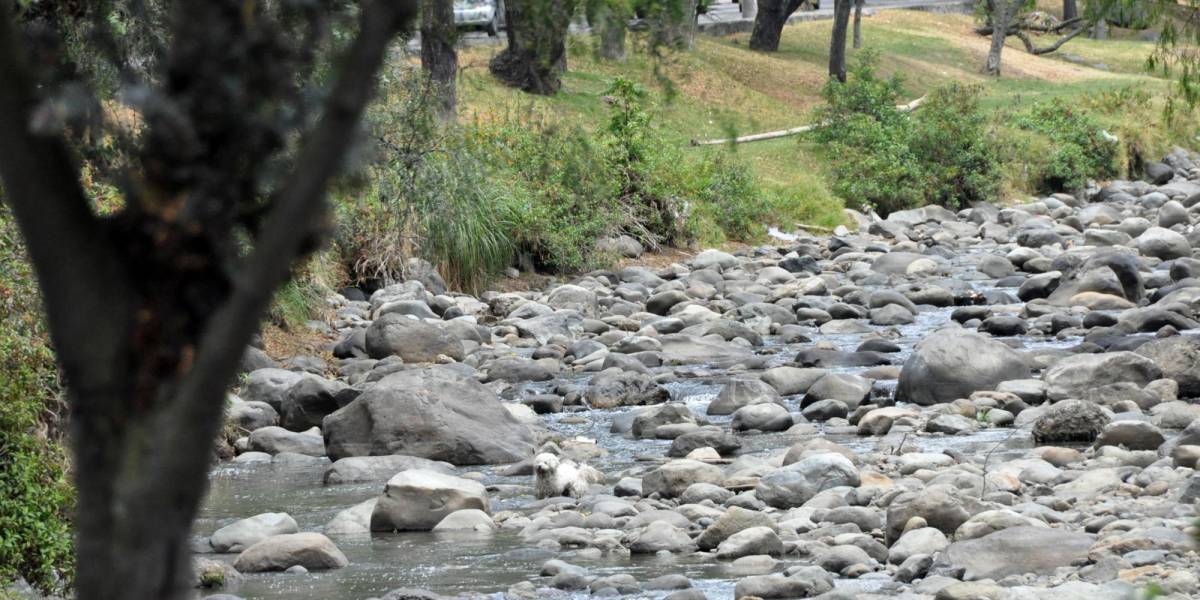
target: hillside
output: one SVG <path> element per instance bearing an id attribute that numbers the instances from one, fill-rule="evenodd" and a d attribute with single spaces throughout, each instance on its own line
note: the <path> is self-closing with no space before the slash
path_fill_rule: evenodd
<path id="1" fill-rule="evenodd" d="M 500 47 L 472 47 L 461 52 L 460 109 L 464 119 L 490 120 L 529 111 L 582 124 L 599 122 L 604 116 L 603 89 L 617 76 L 635 79 L 656 91 L 658 121 L 666 134 L 683 146 L 690 140 L 779 129 L 809 123 L 811 110 L 821 102 L 820 91 L 825 81 L 830 21 L 816 21 L 787 26 L 778 54 L 763 54 L 747 49 L 748 33 L 720 38 L 700 36 L 693 51 L 672 55 L 663 70 L 677 94 L 669 100 L 654 74 L 654 65 L 641 54 L 620 65 L 593 60 L 587 38 L 573 39 L 563 91 L 553 98 L 534 97 L 499 86 L 487 72 L 487 61 Z M 1182 127 L 1163 127 L 1160 103 L 1136 98 L 1138 92 L 1158 93 L 1166 89 L 1167 81 L 1146 74 L 1142 66 L 1153 46 L 1151 42 L 1074 40 L 1056 54 L 1041 57 L 1028 54 L 1012 39 L 1004 55 L 1004 76 L 997 81 L 979 74 L 989 41 L 973 32 L 973 16 L 904 11 L 885 11 L 863 19 L 864 47 L 880 51 L 882 73 L 903 75 L 907 97 L 915 98 L 940 85 L 953 82 L 982 84 L 985 105 L 998 111 L 1018 111 L 1039 100 L 1059 97 L 1103 108 L 1105 103 L 1116 104 L 1109 113 L 1096 115 L 1119 137 L 1127 138 L 1135 150 L 1153 158 L 1183 137 Z M 828 160 L 812 142 L 783 139 L 739 147 L 768 182 L 810 189 L 815 202 L 828 197 L 823 173 Z M 1011 192 L 1029 192 L 1017 171 L 1005 183 Z M 851 60 L 861 51 L 851 51 Z"/>

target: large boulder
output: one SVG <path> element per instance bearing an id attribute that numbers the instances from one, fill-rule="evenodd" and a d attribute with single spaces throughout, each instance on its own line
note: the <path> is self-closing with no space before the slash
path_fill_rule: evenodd
<path id="1" fill-rule="evenodd" d="M 647 374 L 615 368 L 610 368 L 595 374 L 584 394 L 584 398 L 592 408 L 603 409 L 627 406 L 658 404 L 668 401 L 670 397 L 668 390 L 657 384 Z"/>
<path id="2" fill-rule="evenodd" d="M 759 575 L 744 578 L 737 583 L 734 590 L 734 598 L 760 598 L 765 600 L 816 597 L 831 591 L 834 585 L 833 575 L 816 566 L 802 566 L 790 571 L 788 575 L 781 574 Z"/>
<path id="3" fill-rule="evenodd" d="M 1140 388 L 1152 381 L 1162 377 L 1162 370 L 1150 359 L 1136 353 L 1123 351 L 1094 354 L 1078 354 L 1062 359 L 1045 371 L 1043 378 L 1047 385 L 1047 395 L 1052 400 L 1069 399 L 1089 399 L 1094 397 L 1106 387 L 1121 384 L 1132 384 Z"/>
<path id="4" fill-rule="evenodd" d="M 390 455 L 386 456 L 364 456 L 343 458 L 335 462 L 326 469 L 323 476 L 323 484 L 330 485 L 386 481 L 401 471 L 416 469 L 429 470 L 447 474 L 454 474 L 454 468 L 451 464 L 418 457 L 401 455 Z"/>
<path id="5" fill-rule="evenodd" d="M 366 349 L 370 357 L 378 359 L 393 355 L 400 356 L 405 362 L 416 363 L 436 363 L 441 354 L 456 360 L 463 360 L 465 353 L 463 344 L 441 327 L 397 313 L 388 313 L 376 320 L 368 327 L 365 335 Z"/>
<path id="6" fill-rule="evenodd" d="M 1057 286 L 1047 299 L 1053 304 L 1066 306 L 1084 303 L 1081 295 L 1089 292 L 1122 298 L 1136 304 L 1145 294 L 1137 257 L 1126 251 L 1110 250 L 1100 250 L 1089 256 L 1077 253 L 1066 253 L 1054 261 L 1053 268 L 1063 274 L 1057 281 Z"/>
<path id="7" fill-rule="evenodd" d="M 759 380 L 749 380 L 731 379 L 724 387 L 715 399 L 710 402 L 707 408 L 707 414 L 711 416 L 731 415 L 741 408 L 752 405 L 764 403 L 777 403 L 781 401 L 779 394 L 772 386 Z"/>
<path id="8" fill-rule="evenodd" d="M 647 496 L 656 493 L 665 498 L 673 498 L 679 496 L 691 485 L 697 483 L 709 483 L 719 485 L 725 480 L 720 467 L 689 459 L 681 459 L 671 461 L 645 475 L 642 479 L 643 494 Z"/>
<path id="9" fill-rule="evenodd" d="M 266 538 L 276 535 L 296 533 L 299 531 L 296 521 L 286 513 L 265 513 L 240 520 L 218 529 L 210 538 L 210 544 L 217 553 L 239 552 Z"/>
<path id="10" fill-rule="evenodd" d="M 234 563 L 234 567 L 237 571 L 245 573 L 272 571 L 284 571 L 296 565 L 309 570 L 324 570 L 341 568 L 347 566 L 349 562 L 343 553 L 325 536 L 318 533 L 306 532 L 272 536 L 255 543 L 240 554 Z"/>
<path id="11" fill-rule="evenodd" d="M 920 517 L 925 520 L 928 526 L 936 528 L 945 534 L 951 535 L 972 516 L 982 511 L 982 507 L 973 499 L 954 488 L 940 484 L 928 486 L 919 492 L 907 492 L 895 498 L 887 508 L 885 537 L 889 544 L 894 544 L 902 535 L 905 527 L 913 517 Z"/>
<path id="12" fill-rule="evenodd" d="M 759 500 L 777 508 L 789 508 L 801 506 L 820 492 L 831 488 L 843 486 L 858 487 L 861 481 L 857 470 L 851 461 L 841 454 L 831 452 L 809 456 L 798 461 L 770 472 L 760 480 L 755 493 Z"/>
<path id="13" fill-rule="evenodd" d="M 348 405 L 328 416 L 324 422 L 325 441 L 330 458 L 336 460 L 350 456 L 375 456 L 401 454 L 443 461 L 456 465 L 497 464 L 517 462 L 531 456 L 534 448 L 532 431 L 505 408 L 495 393 L 476 381 L 448 368 L 436 367 L 398 372 L 383 378 Z"/>
<path id="14" fill-rule="evenodd" d="M 1191 256 L 1191 246 L 1186 237 L 1174 231 L 1156 226 L 1148 229 L 1134 240 L 1138 251 L 1145 256 L 1150 256 L 1164 260 Z"/>
<path id="15" fill-rule="evenodd" d="M 750 510 L 737 506 L 733 506 L 728 509 L 701 533 L 695 540 L 701 550 L 711 550 L 718 547 L 725 540 L 731 536 L 745 529 L 760 527 L 775 527 L 775 522 L 770 516 L 762 512 Z"/>
<path id="16" fill-rule="evenodd" d="M 1006 345 L 983 335 L 962 331 L 939 331 L 919 343 L 902 368 L 896 392 L 896 401 L 927 405 L 948 402 L 962 398 L 968 398 L 975 391 L 994 390 L 1001 381 L 1030 378 L 1031 374 L 1029 366 L 1019 354 Z"/>
<path id="17" fill-rule="evenodd" d="M 719 544 L 717 551 L 717 558 L 732 560 L 746 556 L 759 555 L 777 556 L 783 553 L 783 543 L 773 527 L 759 526 L 744 529 L 730 536 Z"/>
<path id="18" fill-rule="evenodd" d="M 280 416 L 280 423 L 284 428 L 294 431 L 302 431 L 322 424 L 323 418 L 353 400 L 357 392 L 344 383 L 310 375 L 303 377 L 289 388 L 282 401 Z"/>
<path id="19" fill-rule="evenodd" d="M 1160 368 L 1163 377 L 1175 380 L 1179 384 L 1178 392 L 1181 397 L 1188 398 L 1200 397 L 1200 337 L 1190 336 L 1175 336 L 1169 338 L 1153 340 L 1138 347 L 1136 353 L 1149 359 Z"/>
<path id="20" fill-rule="evenodd" d="M 579 286 L 567 284 L 559 286 L 550 292 L 546 301 L 549 306 L 559 309 L 573 310 L 588 316 L 595 314 L 597 303 L 597 296 L 595 292 Z"/>
<path id="21" fill-rule="evenodd" d="M 267 426 L 255 430 L 249 435 L 248 446 L 250 450 L 264 452 L 269 454 L 290 453 L 319 457 L 325 455 L 325 445 L 320 433 L 315 427 L 305 432 L 293 432 L 277 426 Z"/>
<path id="22" fill-rule="evenodd" d="M 378 499 L 371 517 L 371 531 L 429 531 L 450 514 L 458 510 L 473 509 L 489 512 L 490 506 L 485 487 L 478 482 L 434 471 L 416 469 L 401 472 L 388 481 L 382 494 Z"/>
<path id="23" fill-rule="evenodd" d="M 793 418 L 786 408 L 778 404 L 772 403 L 763 403 L 740 408 L 733 415 L 731 427 L 734 431 L 746 431 L 750 430 L 767 431 L 783 431 L 789 429 L 793 424 Z"/>
<path id="24" fill-rule="evenodd" d="M 1007 528 L 979 538 L 950 544 L 942 553 L 934 567 L 935 572 L 962 573 L 961 578 L 966 581 L 985 579 L 998 580 L 1008 576 L 1032 573 L 1040 575 L 1050 575 L 1057 569 L 1087 558 L 1088 552 L 1095 540 L 1095 535 L 1050 528 L 1021 526 Z"/>

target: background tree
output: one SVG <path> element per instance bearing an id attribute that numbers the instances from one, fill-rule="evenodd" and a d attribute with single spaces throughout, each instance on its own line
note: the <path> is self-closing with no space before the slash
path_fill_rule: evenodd
<path id="1" fill-rule="evenodd" d="M 1078 8 L 1076 0 L 1063 0 L 1063 6 L 1062 10 L 1063 14 L 1063 20 L 1068 21 L 1079 17 Z"/>
<path id="2" fill-rule="evenodd" d="M 442 121 L 454 121 L 456 113 L 456 94 L 457 54 L 455 48 L 457 36 L 457 28 L 454 21 L 453 3 L 448 0 L 420 0 L 421 20 L 421 60 L 423 69 L 426 74 L 431 100 L 436 114 Z"/>
<path id="3" fill-rule="evenodd" d="M 624 61 L 626 56 L 626 37 L 628 22 L 633 12 L 627 0 L 587 0 L 586 7 L 587 19 L 596 40 L 596 55 L 603 60 Z"/>
<path id="4" fill-rule="evenodd" d="M 757 12 L 749 44 L 750 49 L 767 52 L 778 51 L 782 30 L 790 16 L 803 4 L 804 0 L 759 0 Z"/>
<path id="5" fill-rule="evenodd" d="M 846 82 L 846 41 L 850 15 L 853 0 L 835 0 L 834 13 L 834 19 L 829 57 L 829 76 L 841 82 Z"/>
<path id="6" fill-rule="evenodd" d="M 561 76 L 567 69 L 566 38 L 570 21 L 576 7 L 576 0 L 506 0 L 507 47 L 490 62 L 490 71 L 505 84 L 535 94 L 554 95 L 561 86 Z"/>
<path id="7" fill-rule="evenodd" d="M 416 16 L 415 2 L 379 0 L 361 7 L 356 34 L 335 63 L 334 78 L 317 119 L 308 107 L 308 84 L 318 81 L 323 51 L 334 49 L 339 1 L 248 3 L 238 0 L 168 3 L 166 45 L 156 48 L 147 79 L 140 78 L 131 45 L 112 33 L 113 2 L 84 3 L 78 18 L 88 23 L 89 35 L 76 40 L 86 50 L 73 55 L 100 57 L 121 74 L 115 83 L 138 116 L 136 125 L 122 127 L 106 116 L 116 108 L 93 100 L 83 90 L 95 89 L 53 25 L 38 15 L 15 14 L 13 1 L 0 3 L 0 176 L 41 287 L 52 338 L 66 380 L 77 493 L 77 596 L 82 599 L 170 600 L 185 597 L 191 568 L 187 539 L 204 491 L 227 388 L 273 294 L 299 258 L 318 246 L 325 188 L 340 169 L 392 37 Z M 97 214 L 82 189 L 75 151 L 89 140 L 102 140 L 120 147 L 114 180 L 122 183 L 124 206 L 106 217 Z M 147 11 L 145 1 L 122 6 Z"/>
<path id="8" fill-rule="evenodd" d="M 697 22 L 697 11 L 699 0 L 641 0 L 639 7 L 649 25 L 652 46 L 665 49 L 684 50 L 693 48 Z"/>
<path id="9" fill-rule="evenodd" d="M 853 48 L 857 49 L 861 48 L 862 41 L 861 34 L 861 21 L 864 4 L 864 0 L 855 0 L 853 24 Z"/>

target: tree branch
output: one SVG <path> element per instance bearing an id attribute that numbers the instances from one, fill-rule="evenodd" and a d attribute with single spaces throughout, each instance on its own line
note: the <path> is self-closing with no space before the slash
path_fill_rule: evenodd
<path id="1" fill-rule="evenodd" d="M 408 27 L 416 13 L 416 0 L 378 0 L 362 11 L 359 34 L 342 62 L 341 74 L 326 103 L 322 118 L 303 143 L 291 175 L 275 199 L 255 248 L 235 276 L 232 294 L 210 320 L 190 371 L 185 374 L 157 435 L 178 451 L 156 454 L 154 463 L 145 473 L 142 484 L 150 490 L 156 481 L 175 481 L 174 497 L 185 500 L 168 515 L 188 526 L 201 497 L 210 458 L 208 452 L 216 433 L 223 409 L 221 400 L 251 337 L 268 306 L 275 290 L 285 281 L 322 206 L 328 182 L 337 174 L 356 134 L 359 121 L 373 90 L 376 75 L 384 60 L 389 43 L 399 29 Z"/>
<path id="2" fill-rule="evenodd" d="M 1053 44 L 1045 47 L 1035 47 L 1028 35 L 1018 30 L 1015 34 L 1024 44 L 1028 53 L 1035 55 L 1042 55 L 1051 53 L 1056 51 L 1065 44 L 1079 35 L 1089 28 L 1082 26 L 1073 31 L 1069 34 L 1062 37 Z"/>
<path id="3" fill-rule="evenodd" d="M 18 40 L 20 35 L 10 10 L 0 6 L 0 120 L 0 172 L 5 188 L 5 195 L 14 212 L 39 281 L 56 349 L 70 385 L 84 392 L 110 386 L 115 382 L 103 380 L 107 371 L 96 367 L 112 364 L 124 340 L 130 315 L 116 313 L 129 305 L 124 300 L 123 269 L 79 183 L 78 172 L 59 133 L 51 135 L 36 131 L 32 125 L 39 105 L 34 93 L 36 84 L 26 63 L 25 53 Z"/>

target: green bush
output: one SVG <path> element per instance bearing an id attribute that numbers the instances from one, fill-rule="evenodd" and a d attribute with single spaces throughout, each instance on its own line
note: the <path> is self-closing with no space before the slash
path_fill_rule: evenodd
<path id="1" fill-rule="evenodd" d="M 864 52 L 844 83 L 832 79 L 822 91 L 826 104 L 816 111 L 816 119 L 825 125 L 815 130 L 814 138 L 825 144 L 832 163 L 833 189 L 838 196 L 884 214 L 929 203 L 955 208 L 995 197 L 999 186 L 1000 172 L 996 150 L 988 141 L 988 121 L 979 106 L 979 88 L 954 84 L 931 92 L 920 110 L 910 115 L 895 108 L 901 97 L 902 81 L 899 76 L 883 79 L 876 74 L 877 53 Z"/>
<path id="2" fill-rule="evenodd" d="M 1119 144 L 1105 133 L 1095 118 L 1085 111 L 1069 106 L 1059 98 L 1048 102 L 1036 104 L 1030 111 L 1017 115 L 1016 124 L 1022 129 L 1046 136 L 1052 144 L 1053 149 L 1035 176 L 1038 188 L 1044 191 L 1076 190 L 1084 187 L 1089 178 L 1101 179 L 1115 176 L 1117 172 L 1117 159 Z"/>
<path id="3" fill-rule="evenodd" d="M 45 592 L 63 591 L 69 584 L 73 570 L 73 541 L 70 516 L 73 505 L 73 491 L 67 479 L 67 459 L 57 431 L 63 410 L 55 360 L 48 344 L 38 305 L 39 295 L 12 218 L 0 199 L 0 321 L 5 325 L 0 331 L 0 586 L 19 577 Z"/>
<path id="4" fill-rule="evenodd" d="M 482 127 L 475 133 L 481 145 L 491 149 L 491 158 L 498 177 L 507 180 L 513 188 L 516 212 L 512 236 L 522 252 L 529 256 L 536 267 L 556 271 L 580 271 L 599 266 L 605 259 L 595 252 L 596 241 L 621 231 L 632 219 L 617 201 L 620 187 L 604 158 L 604 151 L 587 131 L 572 126 L 525 120 Z"/>
<path id="5" fill-rule="evenodd" d="M 512 191 L 493 175 L 486 152 L 455 127 L 438 125 L 423 87 L 411 81 L 403 80 L 371 114 L 371 128 L 378 142 L 376 157 L 364 172 L 369 183 L 347 191 L 339 202 L 339 227 L 336 245 L 353 281 L 360 282 L 401 280 L 409 258 L 422 257 L 435 264 L 450 286 L 476 292 L 490 277 L 512 263 L 515 247 L 513 232 L 516 216 Z"/>

